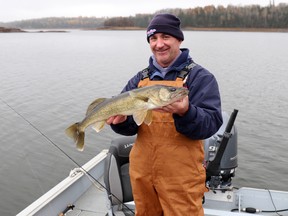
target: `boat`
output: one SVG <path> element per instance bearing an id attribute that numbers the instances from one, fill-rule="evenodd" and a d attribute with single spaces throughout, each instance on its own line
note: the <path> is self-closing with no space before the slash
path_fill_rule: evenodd
<path id="1" fill-rule="evenodd" d="M 117 137 L 113 139 L 109 148 L 103 150 L 93 158 L 81 167 L 77 167 L 70 172 L 69 176 L 16 215 L 19 216 L 83 216 L 131 216 L 135 214 L 135 209 L 129 176 L 129 153 L 133 145 L 135 137 Z M 238 110 L 234 110 L 230 116 L 225 112 L 223 112 L 223 124 L 216 134 L 204 141 L 205 159 L 203 163 L 206 167 L 206 173 L 207 175 L 206 184 L 209 189 L 203 198 L 204 216 L 245 216 L 253 214 L 260 216 L 271 215 L 277 215 L 288 216 L 288 191 L 283 191 L 245 187 L 237 188 L 233 186 L 233 178 L 236 173 L 236 169 L 238 165 L 237 155 L 238 135 L 237 128 L 234 123 Z"/>

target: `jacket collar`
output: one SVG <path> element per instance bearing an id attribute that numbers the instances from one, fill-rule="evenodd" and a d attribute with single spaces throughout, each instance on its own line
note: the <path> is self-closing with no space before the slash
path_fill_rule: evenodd
<path id="1" fill-rule="evenodd" d="M 180 71 L 193 60 L 191 58 L 189 55 L 189 49 L 185 48 L 183 48 L 179 50 L 181 50 L 181 53 L 173 64 L 169 67 L 169 71 L 166 72 L 168 73 L 171 71 Z M 149 70 L 150 76 L 149 74 L 150 79 L 152 79 L 156 76 L 161 78 L 164 79 L 164 78 L 161 72 L 153 63 L 154 58 L 151 56 L 149 60 Z"/>

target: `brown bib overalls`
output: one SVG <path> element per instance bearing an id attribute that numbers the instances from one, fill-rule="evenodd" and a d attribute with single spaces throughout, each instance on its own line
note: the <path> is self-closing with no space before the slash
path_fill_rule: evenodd
<path id="1" fill-rule="evenodd" d="M 136 216 L 203 216 L 202 199 L 206 190 L 205 183 L 206 174 L 202 163 L 204 159 L 204 149 L 202 140 L 192 140 L 176 131 L 172 114 L 153 111 L 153 121 L 149 126 L 142 124 L 139 128 L 137 138 L 130 154 L 130 174 L 133 193 L 136 209 Z M 138 87 L 155 85 L 159 84 L 182 87 L 184 81 L 178 77 L 176 81 L 152 81 L 147 78 L 139 82 Z"/>

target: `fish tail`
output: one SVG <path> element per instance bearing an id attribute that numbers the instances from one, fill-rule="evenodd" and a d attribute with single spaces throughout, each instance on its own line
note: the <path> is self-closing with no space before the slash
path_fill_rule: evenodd
<path id="1" fill-rule="evenodd" d="M 79 132 L 78 139 L 76 144 L 77 148 L 79 151 L 83 151 L 84 147 L 84 141 L 85 133 L 83 132 Z"/>
<path id="2" fill-rule="evenodd" d="M 81 151 L 83 151 L 84 147 L 84 141 L 85 133 L 81 131 L 79 131 L 79 126 L 78 128 L 79 123 L 76 123 L 72 125 L 65 130 L 66 135 L 71 138 L 76 142 L 77 149 Z"/>
<path id="3" fill-rule="evenodd" d="M 78 133 L 79 135 L 78 125 L 80 124 L 76 123 L 68 127 L 65 131 L 66 135 L 71 138 L 76 142 L 78 139 Z"/>

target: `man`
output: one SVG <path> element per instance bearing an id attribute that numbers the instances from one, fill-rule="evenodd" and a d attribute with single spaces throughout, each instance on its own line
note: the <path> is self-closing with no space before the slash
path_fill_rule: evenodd
<path id="1" fill-rule="evenodd" d="M 145 123 L 138 127 L 131 116 L 117 116 L 111 117 L 107 121 L 115 132 L 124 135 L 138 135 L 130 154 L 130 175 L 134 199 L 136 207 L 136 216 L 203 216 L 202 199 L 206 190 L 205 184 L 206 174 L 203 166 L 204 154 L 203 140 L 216 133 L 222 123 L 220 95 L 217 82 L 214 76 L 204 68 L 194 63 L 190 56 L 188 49 L 179 49 L 184 37 L 180 27 L 180 20 L 172 14 L 158 14 L 151 21 L 147 29 L 147 39 L 153 54 L 150 58 L 148 68 L 139 72 L 127 83 L 122 92 L 140 87 L 161 84 L 173 86 L 187 86 L 190 95 L 182 100 L 153 111 L 153 121 L 148 127 Z"/>

